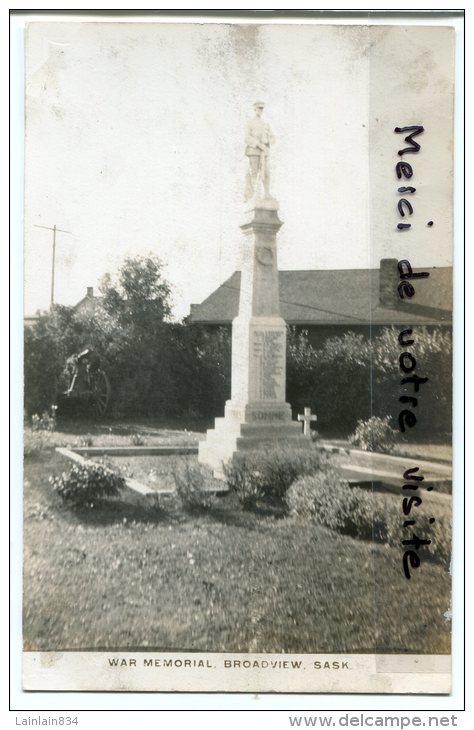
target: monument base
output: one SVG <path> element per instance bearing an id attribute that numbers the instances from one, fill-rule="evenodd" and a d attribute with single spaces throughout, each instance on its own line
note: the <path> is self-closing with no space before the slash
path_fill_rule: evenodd
<path id="1" fill-rule="evenodd" d="M 262 198 L 258 192 L 241 228 L 244 235 L 242 267 L 238 315 L 232 323 L 232 346 L 231 399 L 226 404 L 224 417 L 215 419 L 215 428 L 207 431 L 206 439 L 199 444 L 199 461 L 211 467 L 216 478 L 223 478 L 223 464 L 231 460 L 236 461 L 248 453 L 291 448 L 307 449 L 312 442 L 302 434 L 301 424 L 292 421 L 290 405 L 285 402 L 286 385 L 286 325 L 280 314 L 280 307 L 276 235 L 282 224 L 278 216 L 278 202 L 268 194 Z"/>
<path id="2" fill-rule="evenodd" d="M 224 478 L 223 463 L 237 460 L 248 453 L 272 449 L 298 448 L 305 449 L 309 447 L 311 442 L 303 436 L 300 423 L 291 420 L 291 409 L 288 403 L 269 404 L 267 400 L 244 405 L 228 401 L 225 408 L 225 417 L 215 418 L 215 428 L 207 431 L 206 439 L 200 442 L 198 460 L 212 468 L 216 478 Z"/>

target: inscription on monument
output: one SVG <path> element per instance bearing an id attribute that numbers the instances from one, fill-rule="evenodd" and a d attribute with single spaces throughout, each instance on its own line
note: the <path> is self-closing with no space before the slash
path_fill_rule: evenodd
<path id="1" fill-rule="evenodd" d="M 258 392 L 257 397 L 261 400 L 276 400 L 278 397 L 279 376 L 282 372 L 283 368 L 284 348 L 284 333 L 280 331 L 270 330 L 260 330 L 254 332 L 253 343 L 253 355 L 255 364 L 257 371 L 257 388 Z"/>
<path id="2" fill-rule="evenodd" d="M 250 419 L 256 421 L 266 421 L 285 420 L 285 416 L 283 412 L 267 411 L 256 411 L 251 414 Z"/>

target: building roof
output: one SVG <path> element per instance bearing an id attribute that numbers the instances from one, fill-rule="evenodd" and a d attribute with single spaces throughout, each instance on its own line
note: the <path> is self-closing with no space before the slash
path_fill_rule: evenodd
<path id="1" fill-rule="evenodd" d="M 280 306 L 281 315 L 288 324 L 295 325 L 382 325 L 414 323 L 423 325 L 450 323 L 452 318 L 452 267 L 447 267 L 422 268 L 431 275 L 427 278 L 414 280 L 415 297 L 400 301 L 398 295 L 387 298 L 381 291 L 380 269 L 318 270 L 279 271 Z M 240 285 L 240 272 L 236 271 L 217 289 L 201 303 L 191 305 L 190 321 L 194 323 L 211 324 L 229 324 L 238 313 Z"/>
<path id="2" fill-rule="evenodd" d="M 40 318 L 38 314 L 34 315 L 28 315 L 24 316 L 24 326 L 27 327 L 32 327 L 39 319 Z"/>
<path id="3" fill-rule="evenodd" d="M 94 295 L 94 291 L 93 287 L 87 287 L 86 294 L 80 301 L 75 304 L 73 308 L 77 311 L 81 311 L 90 313 L 94 313 L 97 305 L 101 298 Z"/>

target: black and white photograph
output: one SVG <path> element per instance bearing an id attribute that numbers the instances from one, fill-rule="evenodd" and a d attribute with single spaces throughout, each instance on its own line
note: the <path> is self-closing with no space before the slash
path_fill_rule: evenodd
<path id="1" fill-rule="evenodd" d="M 23 689 L 30 690 L 92 691 L 449 694 L 451 686 L 453 427 L 453 175 L 455 32 L 451 24 L 228 21 L 90 21 L 30 21 L 25 30 L 24 386 L 23 581 Z"/>

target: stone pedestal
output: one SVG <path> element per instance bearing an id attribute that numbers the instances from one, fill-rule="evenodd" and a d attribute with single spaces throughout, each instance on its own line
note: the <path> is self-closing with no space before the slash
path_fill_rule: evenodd
<path id="1" fill-rule="evenodd" d="M 241 226 L 245 237 L 244 263 L 242 267 L 239 312 L 232 325 L 232 353 L 231 400 L 226 403 L 224 417 L 216 419 L 214 429 L 207 431 L 206 440 L 199 443 L 199 461 L 212 467 L 216 476 L 222 476 L 222 463 L 251 451 L 290 445 L 307 448 L 309 444 L 302 434 L 301 425 L 291 420 L 291 407 L 285 400 L 286 378 L 286 325 L 279 312 L 279 290 L 276 241 L 276 235 L 282 224 L 278 217 L 278 204 L 271 198 L 259 202 L 249 213 L 248 221 Z"/>

